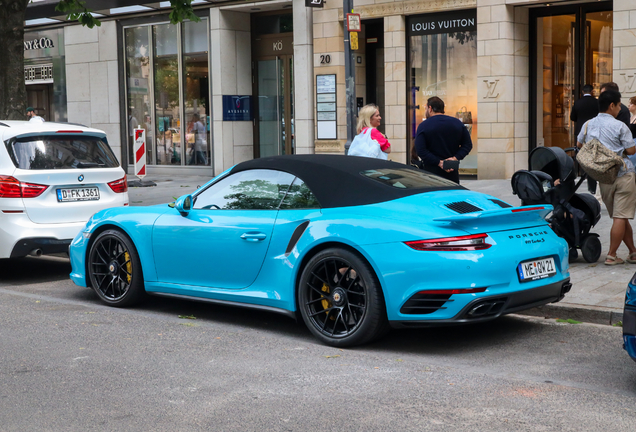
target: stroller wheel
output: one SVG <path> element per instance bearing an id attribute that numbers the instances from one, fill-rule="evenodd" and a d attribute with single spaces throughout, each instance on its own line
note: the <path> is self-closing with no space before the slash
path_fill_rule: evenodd
<path id="1" fill-rule="evenodd" d="M 597 262 L 600 257 L 602 249 L 601 243 L 599 239 L 596 235 L 588 235 L 583 238 L 581 245 L 581 250 L 584 258 L 586 262 L 592 263 Z"/>
<path id="2" fill-rule="evenodd" d="M 575 261 L 578 257 L 578 252 L 576 248 L 577 247 L 570 247 L 569 250 L 568 261 L 571 263 Z"/>

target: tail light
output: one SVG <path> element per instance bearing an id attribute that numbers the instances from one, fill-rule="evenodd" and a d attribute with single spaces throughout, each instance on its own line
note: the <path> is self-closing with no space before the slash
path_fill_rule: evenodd
<path id="1" fill-rule="evenodd" d="M 0 198 L 33 198 L 42 194 L 48 187 L 47 185 L 34 184 L 21 182 L 15 178 L 10 176 L 0 176 Z"/>
<path id="2" fill-rule="evenodd" d="M 490 248 L 492 245 L 485 242 L 488 235 L 484 233 L 464 236 L 425 240 L 413 241 L 406 242 L 404 243 L 413 249 L 421 251 L 465 251 L 482 250 Z"/>
<path id="3" fill-rule="evenodd" d="M 515 213 L 517 212 L 534 211 L 539 210 L 543 210 L 546 208 L 544 207 L 527 207 L 525 208 L 520 208 L 511 210 L 511 212 Z"/>
<path id="4" fill-rule="evenodd" d="M 123 193 L 128 191 L 127 178 L 126 174 L 124 177 L 118 180 L 111 182 L 108 183 L 108 186 L 116 193 Z"/>

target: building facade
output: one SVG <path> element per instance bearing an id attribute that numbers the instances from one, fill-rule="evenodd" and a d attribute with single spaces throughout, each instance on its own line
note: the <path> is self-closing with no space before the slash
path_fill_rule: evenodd
<path id="1" fill-rule="evenodd" d="M 344 153 L 346 138 L 345 44 L 342 3 L 327 0 L 322 9 L 306 7 L 304 0 L 280 0 L 256 2 L 208 2 L 201 0 L 192 2 L 201 21 L 169 25 L 168 4 L 139 5 L 102 11 L 102 27 L 90 29 L 71 23 L 36 20 L 27 22 L 25 37 L 25 75 L 30 101 L 46 119 L 80 123 L 105 130 L 116 153 L 132 174 L 133 129 L 145 129 L 148 173 L 184 173 L 217 174 L 243 160 L 280 154 Z M 569 120 L 570 111 L 584 84 L 592 84 L 597 92 L 601 82 L 617 81 L 625 102 L 636 93 L 636 3 L 632 0 L 595 1 L 591 2 L 516 0 L 354 0 L 354 10 L 363 20 L 358 49 L 354 51 L 356 105 L 378 104 L 383 119 L 381 128 L 392 144 L 391 159 L 408 164 L 416 126 L 422 121 L 427 98 L 438 95 L 446 102 L 446 114 L 459 118 L 469 130 L 475 147 L 461 165 L 461 173 L 482 178 L 510 178 L 516 170 L 526 168 L 529 152 L 536 146 L 570 147 L 574 142 L 573 124 Z"/>

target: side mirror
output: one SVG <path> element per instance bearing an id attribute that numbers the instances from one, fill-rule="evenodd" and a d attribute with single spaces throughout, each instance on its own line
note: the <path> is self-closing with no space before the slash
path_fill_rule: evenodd
<path id="1" fill-rule="evenodd" d="M 182 216 L 187 216 L 187 215 L 192 208 L 192 202 L 193 200 L 192 195 L 186 195 L 179 197 L 175 203 L 175 208 L 179 211 Z"/>

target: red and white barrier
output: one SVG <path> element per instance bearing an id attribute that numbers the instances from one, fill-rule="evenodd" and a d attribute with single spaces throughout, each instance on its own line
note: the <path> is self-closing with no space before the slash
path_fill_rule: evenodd
<path id="1" fill-rule="evenodd" d="M 145 138 L 145 129 L 138 128 L 134 130 L 134 172 L 137 177 L 141 179 L 146 175 L 146 161 Z"/>

